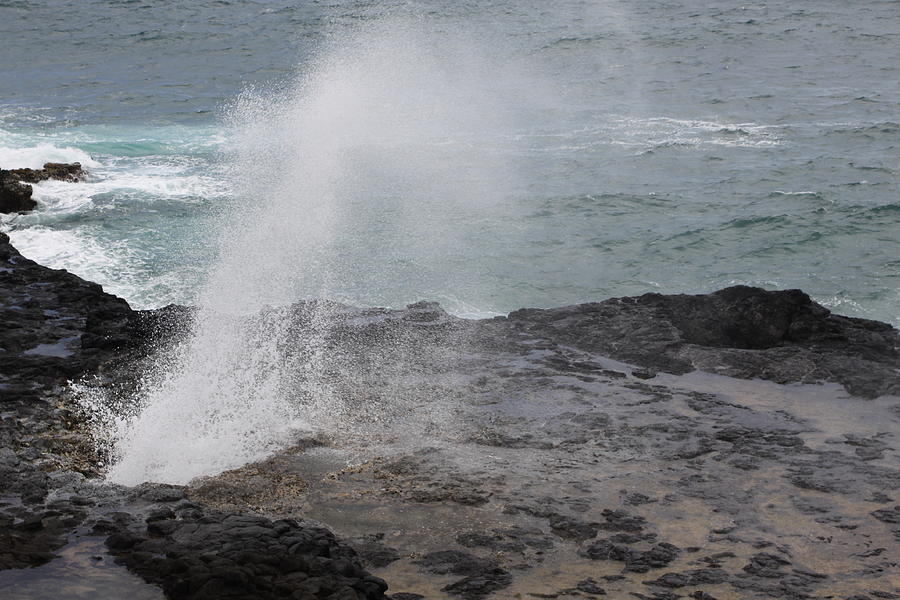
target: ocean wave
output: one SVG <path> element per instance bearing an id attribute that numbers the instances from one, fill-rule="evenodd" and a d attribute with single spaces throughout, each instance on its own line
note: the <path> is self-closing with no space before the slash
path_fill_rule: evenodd
<path id="1" fill-rule="evenodd" d="M 900 124 L 890 121 L 882 121 L 884 122 L 866 123 L 849 123 L 845 122 L 835 123 L 822 123 L 823 135 L 827 136 L 832 135 L 858 134 L 867 136 L 871 134 L 895 134 L 900 132 Z"/>
<path id="2" fill-rule="evenodd" d="M 220 197 L 227 193 L 226 185 L 219 178 L 202 175 L 167 176 L 150 174 L 123 173 L 99 180 L 80 182 L 76 184 L 58 181 L 46 181 L 33 185 L 33 198 L 39 203 L 36 211 L 29 215 L 20 215 L 19 220 L 22 224 L 44 222 L 73 214 L 81 214 L 93 210 L 107 210 L 121 203 L 151 203 L 176 199 L 186 203 L 206 201 L 211 198 Z"/>
<path id="3" fill-rule="evenodd" d="M 592 35 L 580 37 L 576 36 L 564 37 L 554 40 L 545 45 L 542 49 L 568 49 L 582 45 L 590 46 L 603 41 L 608 40 L 612 35 L 604 33 L 602 34 Z"/>
<path id="4" fill-rule="evenodd" d="M 764 147 L 781 145 L 782 141 L 774 132 L 778 127 L 745 122 L 732 123 L 692 119 L 680 119 L 668 117 L 653 117 L 643 118 L 614 116 L 609 118 L 604 134 L 615 138 L 624 137 L 626 141 L 633 144 L 648 145 L 653 149 L 713 146 L 742 147 Z"/>
<path id="5" fill-rule="evenodd" d="M 643 122 L 651 126 L 682 130 L 691 130 L 730 134 L 739 133 L 747 135 L 761 134 L 775 128 L 774 126 L 760 125 L 752 122 L 726 123 L 696 119 L 680 119 L 668 117 L 651 117 L 644 119 L 628 119 L 632 122 Z"/>
<path id="6" fill-rule="evenodd" d="M 596 116 L 596 121 L 590 125 L 564 130 L 548 131 L 517 135 L 517 141 L 524 140 L 532 145 L 531 152 L 561 152 L 572 153 L 591 152 L 610 146 L 633 147 L 639 149 L 638 155 L 660 149 L 699 148 L 713 146 L 736 147 L 769 147 L 782 145 L 783 141 L 777 133 L 781 126 L 680 119 L 665 117 L 639 117 L 615 115 Z"/>
<path id="7" fill-rule="evenodd" d="M 891 214 L 896 213 L 900 213 L 900 203 L 894 203 L 886 204 L 872 207 L 868 208 L 866 212 L 877 214 L 881 214 L 886 213 Z"/>
<path id="8" fill-rule="evenodd" d="M 720 146 L 739 147 L 774 147 L 782 145 L 781 141 L 773 139 L 750 140 L 744 139 L 736 139 L 730 140 L 714 139 L 706 142 L 707 144 Z"/>
<path id="9" fill-rule="evenodd" d="M 552 197 L 545 199 L 536 206 L 533 211 L 525 214 L 525 218 L 530 219 L 573 215 L 578 214 L 584 217 L 600 214 L 608 216 L 639 215 L 655 208 L 661 209 L 671 205 L 671 201 L 666 197 L 651 193 L 640 195 L 603 192 L 599 193 L 570 196 Z"/>
<path id="10" fill-rule="evenodd" d="M 675 233 L 665 238 L 664 241 L 669 242 L 686 238 L 693 238 L 697 236 L 704 236 L 708 235 L 708 227 L 696 227 Z"/>
<path id="11" fill-rule="evenodd" d="M 40 143 L 34 146 L 14 147 L 0 146 L 0 167 L 5 169 L 24 168 L 41 169 L 46 162 L 56 162 L 67 163 L 78 162 L 88 168 L 98 167 L 102 164 L 95 160 L 85 151 L 74 147 L 63 147 L 48 143 Z"/>
<path id="12" fill-rule="evenodd" d="M 39 168 L 43 164 L 36 164 L 49 154 L 48 161 L 67 162 L 58 155 L 71 156 L 71 160 L 80 160 L 84 166 L 95 166 L 90 161 L 106 163 L 107 159 L 196 155 L 210 154 L 226 147 L 228 142 L 227 132 L 218 124 L 206 124 L 195 126 L 170 125 L 150 126 L 119 125 L 90 125 L 38 130 L 11 125 L 5 122 L 11 120 L 26 120 L 34 115 L 24 115 L 17 111 L 5 112 L 0 104 L 0 167 L 17 169 L 18 165 L 8 166 L 5 157 L 32 159 L 32 168 Z"/>
<path id="13" fill-rule="evenodd" d="M 656 141 L 652 140 L 648 141 L 653 145 L 653 149 L 657 149 L 673 147 L 691 147 L 700 145 L 703 141 L 698 138 L 689 138 L 687 139 L 667 139 Z"/>
<path id="14" fill-rule="evenodd" d="M 820 193 L 813 191 L 789 191 L 775 190 L 769 193 L 768 197 L 773 198 L 781 196 L 805 196 L 818 199 L 823 199 Z"/>
<path id="15" fill-rule="evenodd" d="M 860 165 L 852 163 L 848 163 L 851 167 L 858 170 L 870 172 L 881 173 L 888 175 L 895 175 L 897 172 L 897 170 L 891 168 L 879 166 L 864 165 Z"/>
<path id="16" fill-rule="evenodd" d="M 764 215 L 766 216 L 742 217 L 733 219 L 724 224 L 722 228 L 729 228 L 742 229 L 757 226 L 780 226 L 790 223 L 790 217 L 786 215 Z"/>

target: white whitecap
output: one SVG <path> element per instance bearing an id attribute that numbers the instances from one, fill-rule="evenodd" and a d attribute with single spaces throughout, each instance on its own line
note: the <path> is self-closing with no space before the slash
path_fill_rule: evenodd
<path id="1" fill-rule="evenodd" d="M 47 143 L 41 143 L 33 146 L 19 147 L 0 147 L 0 167 L 5 169 L 24 168 L 41 169 L 46 162 L 55 162 L 68 163 L 79 162 L 84 167 L 90 168 L 99 167 L 100 163 L 92 158 L 86 151 L 73 147 L 62 147 Z"/>

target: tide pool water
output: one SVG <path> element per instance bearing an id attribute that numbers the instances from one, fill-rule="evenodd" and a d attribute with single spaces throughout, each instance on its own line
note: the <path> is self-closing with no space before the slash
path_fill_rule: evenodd
<path id="1" fill-rule="evenodd" d="M 423 299 L 436 300 L 459 316 L 486 316 L 525 306 L 553 306 L 649 292 L 706 292 L 739 282 L 774 289 L 801 288 L 837 312 L 900 324 L 900 9 L 896 2 L 719 2 L 607 1 L 372 2 L 200 1 L 192 3 L 96 0 L 43 3 L 0 0 L 0 31 L 4 40 L 0 97 L 0 168 L 37 167 L 47 161 L 80 161 L 91 175 L 82 183 L 45 182 L 34 186 L 39 209 L 27 215 L 3 215 L 0 225 L 24 255 L 100 283 L 138 308 L 197 302 L 244 309 L 322 295 L 361 306 L 397 306 Z"/>

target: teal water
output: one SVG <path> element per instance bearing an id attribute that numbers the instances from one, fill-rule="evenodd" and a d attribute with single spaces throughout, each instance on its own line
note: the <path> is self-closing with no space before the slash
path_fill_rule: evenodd
<path id="1" fill-rule="evenodd" d="M 312 246 L 282 267 L 291 272 L 329 271 L 326 280 L 301 276 L 291 292 L 299 296 L 323 294 L 361 305 L 396 305 L 429 298 L 466 317 L 502 313 L 524 306 L 551 306 L 647 292 L 704 292 L 739 282 L 773 288 L 801 288 L 836 312 L 900 323 L 900 3 L 884 1 L 749 4 L 728 0 L 710 8 L 703 3 L 639 2 L 357 2 L 73 0 L 42 3 L 0 0 L 0 31 L 4 40 L 0 76 L 0 167 L 38 166 L 47 160 L 82 160 L 91 176 L 82 184 L 50 182 L 35 186 L 39 207 L 32 215 L 3 216 L 0 225 L 26 255 L 99 282 L 140 309 L 193 300 L 228 241 L 222 225 L 282 204 L 291 171 L 311 173 L 309 162 L 331 157 L 322 172 L 341 174 L 321 200 L 333 204 L 327 247 Z M 267 119 L 267 113 L 309 107 L 290 98 L 310 93 L 300 84 L 310 75 L 327 88 L 322 118 Z M 323 153 L 298 152 L 297 140 L 322 139 Z M 267 259 L 248 246 L 248 270 Z M 284 219 L 303 221 L 303 211 L 285 211 Z"/>

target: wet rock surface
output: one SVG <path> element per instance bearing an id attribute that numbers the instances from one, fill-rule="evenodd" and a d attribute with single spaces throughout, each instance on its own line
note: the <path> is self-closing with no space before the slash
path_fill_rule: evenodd
<path id="1" fill-rule="evenodd" d="M 732 288 L 704 296 L 646 296 L 557 309 L 517 311 L 506 317 L 480 321 L 458 320 L 427 301 L 402 310 L 358 309 L 332 304 L 297 304 L 288 312 L 299 337 L 313 308 L 328 316 L 328 333 L 322 352 L 328 371 L 329 414 L 320 416 L 320 431 L 302 434 L 285 450 L 263 461 L 195 481 L 187 487 L 152 485 L 124 488 L 97 483 L 98 459 L 65 390 L 66 381 L 90 374 L 94 385 L 129 388 L 149 350 L 183 334 L 193 312 L 180 306 L 142 313 L 71 274 L 46 269 L 20 256 L 0 233 L 0 289 L 5 327 L 0 332 L 0 436 L 0 568 L 18 568 L 45 563 L 75 538 L 102 539 L 111 557 L 173 598 L 696 598 L 887 598 L 899 594 L 900 468 L 897 333 L 887 325 L 832 315 L 801 293 Z"/>

